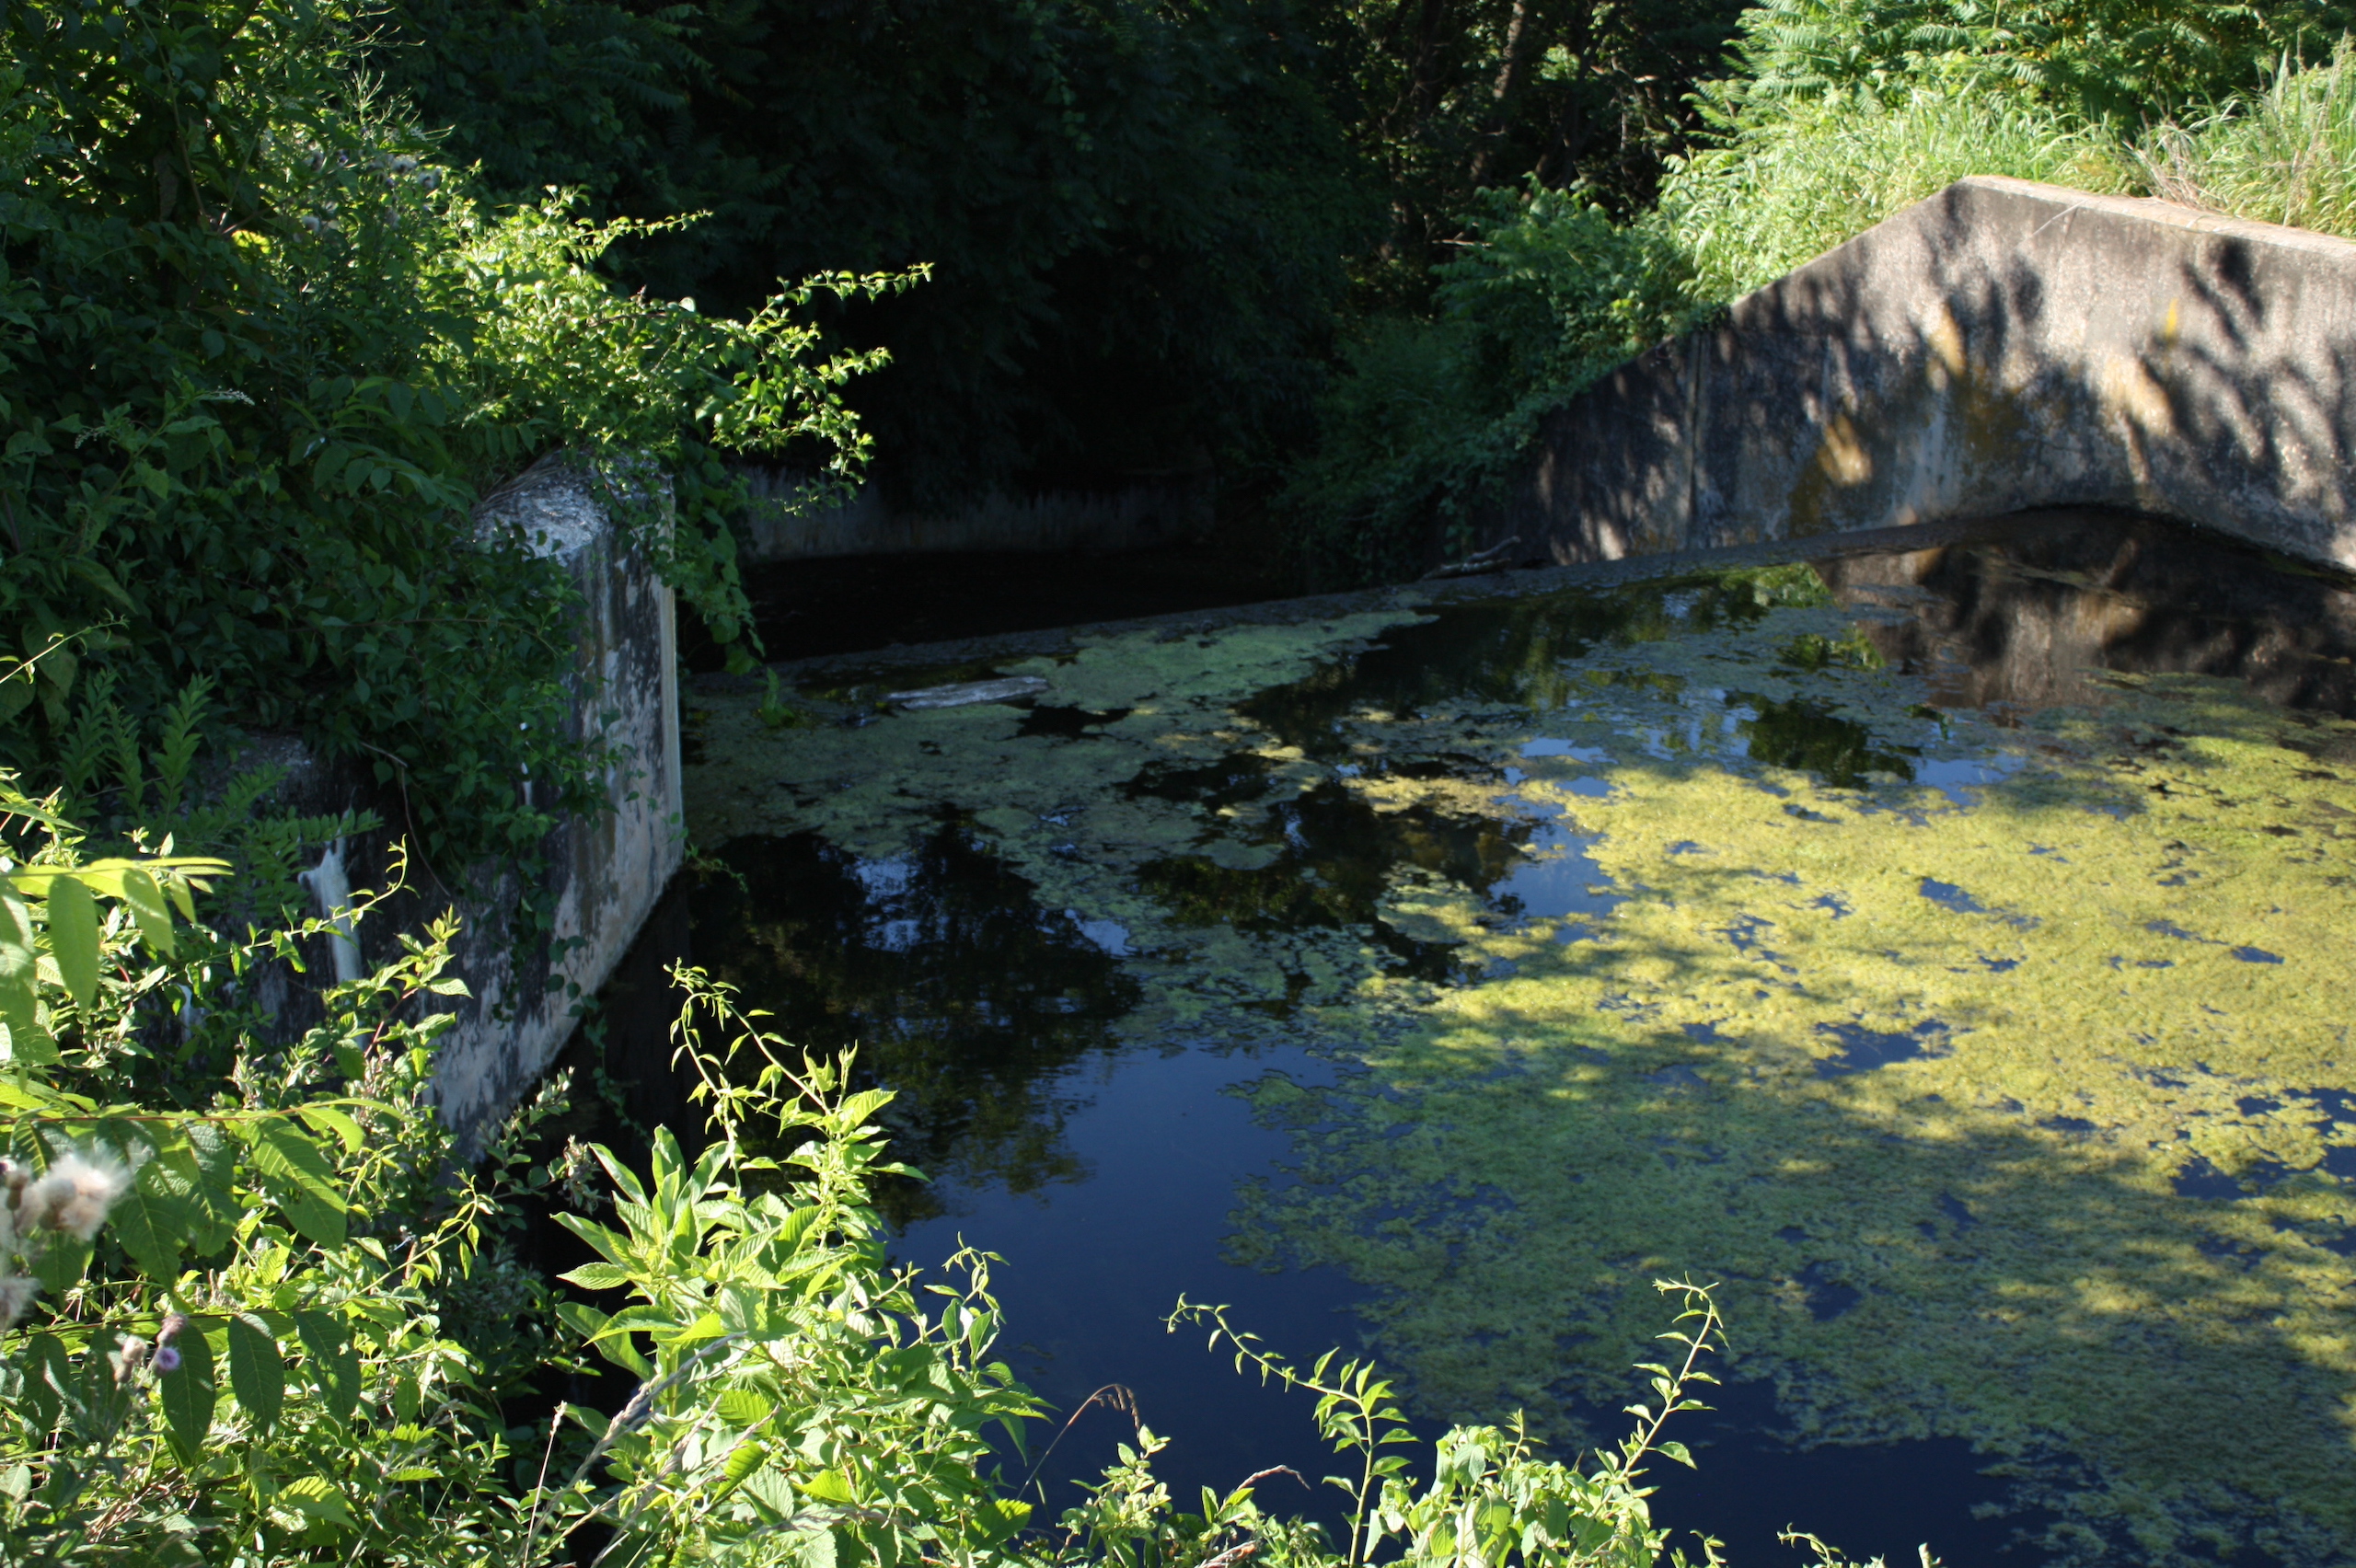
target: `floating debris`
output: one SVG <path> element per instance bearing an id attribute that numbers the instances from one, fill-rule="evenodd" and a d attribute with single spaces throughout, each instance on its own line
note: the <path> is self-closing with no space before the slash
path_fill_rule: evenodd
<path id="1" fill-rule="evenodd" d="M 887 694 L 885 700 L 901 708 L 917 710 L 947 709 L 984 703 L 1004 703 L 1043 696 L 1049 688 L 1049 682 L 1035 676 L 1017 676 L 944 685 Z"/>

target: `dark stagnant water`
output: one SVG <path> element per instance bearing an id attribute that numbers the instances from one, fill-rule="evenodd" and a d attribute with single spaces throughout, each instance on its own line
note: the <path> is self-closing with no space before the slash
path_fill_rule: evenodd
<path id="1" fill-rule="evenodd" d="M 1063 1412 L 1107 1383 L 1132 1389 L 1180 1497 L 1282 1463 L 1322 1475 L 1307 1401 L 1259 1387 L 1160 1321 L 1183 1291 L 1306 1360 L 1332 1343 L 1376 1355 L 1403 1380 L 1424 1430 L 1524 1410 L 1562 1447 L 1616 1437 L 1667 1274 L 1720 1281 L 1734 1347 L 1714 1412 L 1683 1422 L 1699 1470 L 1660 1472 L 1659 1518 L 1724 1538 L 1737 1563 L 1797 1562 L 1779 1526 L 1906 1562 L 1923 1540 L 1947 1562 L 2340 1562 L 2356 1552 L 2350 1439 L 2356 1072 L 2343 1021 L 2356 837 L 2356 599 L 2346 582 L 2198 532 L 2125 517 L 2062 513 L 1958 530 L 1933 548 L 1586 583 L 1560 574 L 1121 629 L 791 667 L 790 712 L 710 678 L 690 700 L 689 825 L 713 869 L 682 878 L 608 998 L 607 1062 L 641 1121 L 689 1119 L 666 1081 L 660 963 L 684 957 L 738 985 L 796 1043 L 860 1045 L 861 1076 L 893 1087 L 895 1152 L 932 1176 L 885 1193 L 901 1259 L 931 1266 L 966 1242 L 997 1252 L 1011 1363 Z M 1083 1415 L 1038 1475 L 1052 1514 L 1130 1432 L 1103 1407 Z M 1041 677 L 1037 698 L 920 713 L 886 700 L 893 690 L 1006 673 Z"/>

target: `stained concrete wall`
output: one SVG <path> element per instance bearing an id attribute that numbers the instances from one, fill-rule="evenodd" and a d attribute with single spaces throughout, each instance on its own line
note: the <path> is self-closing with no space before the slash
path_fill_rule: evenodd
<path id="1" fill-rule="evenodd" d="M 468 998 L 429 1002 L 459 1015 L 443 1037 L 429 1095 L 447 1122 L 472 1146 L 530 1090 L 574 1031 L 581 1003 L 596 993 L 620 962 L 682 861 L 683 834 L 674 596 L 639 553 L 627 548 L 583 473 L 552 458 L 486 498 L 477 513 L 479 536 L 488 548 L 525 549 L 559 561 L 583 599 L 569 689 L 572 734 L 606 742 L 605 808 L 560 822 L 545 846 L 549 865 L 537 891 L 552 921 L 547 933 L 518 943 L 522 883 L 480 867 L 463 883 L 478 895 L 455 902 L 456 869 L 398 855 L 408 833 L 399 782 L 382 786 L 361 766 L 320 762 L 294 736 L 264 737 L 234 762 L 232 773 L 267 766 L 282 775 L 273 803 L 304 816 L 370 812 L 382 825 L 332 847 L 339 875 L 311 884 L 324 904 L 333 884 L 388 891 L 353 933 L 358 951 L 347 959 L 370 971 L 399 957 L 402 940 L 446 912 L 460 917 L 451 969 L 473 993 Z M 295 1040 L 324 1015 L 318 989 L 337 978 L 332 940 L 313 942 L 303 970 L 270 965 L 255 980 L 276 1037 Z"/>
<path id="2" fill-rule="evenodd" d="M 2307 232 L 2218 217 L 2160 202 L 2095 196 L 2004 178 L 1960 181 L 1733 306 L 1724 322 L 1651 351 L 1549 418 L 1530 467 L 1474 530 L 1475 550 L 1519 536 L 1515 556 L 1570 562 L 1896 525 L 2063 504 L 2116 505 L 2223 529 L 2291 554 L 2356 566 L 2356 244 Z"/>
<path id="3" fill-rule="evenodd" d="M 574 734 L 604 740 L 606 809 L 562 821 L 546 847 L 550 864 L 539 890 L 552 910 L 549 935 L 519 949 L 510 925 L 521 889 L 511 879 L 486 899 L 465 904 L 455 966 L 474 993 L 442 1042 L 430 1093 L 446 1122 L 471 1136 L 515 1105 L 546 1069 L 575 1028 L 580 1005 L 610 975 L 682 862 L 684 840 L 674 595 L 640 553 L 628 548 L 583 472 L 560 458 L 544 461 L 484 500 L 476 515 L 482 531 L 559 561 L 583 596 L 570 682 Z"/>
<path id="4" fill-rule="evenodd" d="M 740 559 L 751 562 L 882 554 L 962 551 L 1122 550 L 1149 548 L 1188 543 L 1207 534 L 1213 521 L 1214 480 L 1207 469 L 1173 473 L 1100 490 L 1058 490 L 1023 496 L 984 493 L 951 510 L 919 511 L 894 507 L 871 485 L 842 505 L 796 510 L 803 481 L 791 473 L 755 469 L 745 474 L 754 492 L 754 507 L 735 525 Z"/>

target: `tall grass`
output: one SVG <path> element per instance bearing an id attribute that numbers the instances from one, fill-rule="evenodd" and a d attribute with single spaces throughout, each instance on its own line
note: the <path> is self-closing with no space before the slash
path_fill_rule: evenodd
<path id="1" fill-rule="evenodd" d="M 2286 62 L 2265 90 L 2187 123 L 2161 125 L 2135 150 L 2144 183 L 2154 195 L 2229 214 L 2356 238 L 2356 51 L 2344 40 L 2328 63 L 2303 68 Z"/>
<path id="2" fill-rule="evenodd" d="M 1967 175 L 2005 175 L 2101 192 L 2130 191 L 2139 183 L 2136 160 L 2110 132 L 2025 98 L 2000 97 L 1965 87 L 1923 87 L 1891 104 L 1865 92 L 1831 94 L 1812 101 L 1787 100 L 1719 146 L 1696 154 L 1672 168 L 1651 222 L 1666 225 L 1691 264 L 1696 298 L 1722 302 L 1759 287 Z"/>

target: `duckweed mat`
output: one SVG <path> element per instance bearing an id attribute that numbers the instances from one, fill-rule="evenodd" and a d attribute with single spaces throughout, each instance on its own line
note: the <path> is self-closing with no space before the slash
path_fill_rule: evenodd
<path id="1" fill-rule="evenodd" d="M 2031 1556 L 2062 1562 L 2209 1562 L 2253 1549 L 2291 1565 L 2345 1562 L 2355 1551 L 2356 1075 L 2346 986 L 2356 907 L 2356 724 L 2348 721 L 2351 597 L 2341 582 L 2150 523 L 2081 517 L 1945 548 L 1502 598 L 1421 591 L 1299 620 L 1103 632 L 1052 653 L 692 698 L 691 833 L 741 863 L 790 845 L 837 860 L 860 892 L 837 935 L 919 959 L 940 921 L 1001 918 L 1054 963 L 1009 963 L 987 984 L 987 1025 L 1091 1050 L 1307 1044 L 1344 1069 L 1324 1088 L 1238 1065 L 1255 1113 L 1291 1135 L 1298 1170 L 1236 1193 L 1232 1255 L 1271 1268 L 1337 1264 L 1369 1290 L 1369 1342 L 1435 1419 L 1494 1421 L 1519 1408 L 1561 1444 L 1594 1441 L 1581 1412 L 1616 1408 L 1659 1316 L 1656 1275 L 1721 1281 L 1734 1378 L 1765 1381 L 1796 1443 L 1963 1437 L 2050 1524 Z M 903 1084 L 933 1160 L 1055 1180 L 1053 1109 L 977 1100 L 940 1049 L 953 997 L 864 1012 L 872 1070 Z M 906 710 L 889 692 L 981 675 L 1044 680 L 1028 701 Z M 922 893 L 944 854 L 988 862 L 990 913 Z M 742 904 L 747 951 L 762 946 L 796 914 Z"/>

